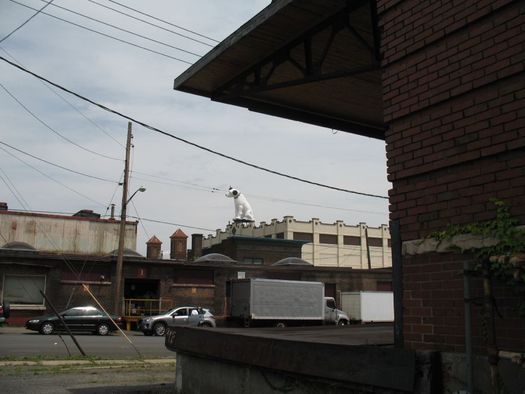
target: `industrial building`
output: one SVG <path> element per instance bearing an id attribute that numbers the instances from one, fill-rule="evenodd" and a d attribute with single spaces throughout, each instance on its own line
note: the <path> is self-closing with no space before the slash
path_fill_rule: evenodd
<path id="1" fill-rule="evenodd" d="M 253 223 L 247 224 L 229 223 L 224 230 L 217 230 L 215 234 L 203 238 L 202 245 L 204 250 L 213 250 L 214 246 L 233 236 L 240 237 L 263 238 L 303 241 L 300 257 L 316 266 L 349 267 L 359 269 L 369 269 L 391 267 L 391 244 L 388 226 L 384 225 L 380 227 L 369 227 L 364 223 L 353 226 L 340 221 L 333 223 L 324 223 L 317 218 L 306 221 L 301 221 L 291 216 L 286 216 L 280 221 L 273 219 L 270 223 L 262 222 L 257 226 Z"/>
<path id="2" fill-rule="evenodd" d="M 170 259 L 163 259 L 161 240 L 154 235 L 147 243 L 147 257 L 142 256 L 134 250 L 136 243 L 136 222 L 127 222 L 122 277 L 121 311 L 128 328 L 133 328 L 135 323 L 144 315 L 156 314 L 177 305 L 194 304 L 211 308 L 221 323 L 227 315 L 229 281 L 240 278 L 266 278 L 323 281 L 326 295 L 338 299 L 341 292 L 392 289 L 390 268 L 375 270 L 359 270 L 346 267 L 317 267 L 304 261 L 299 266 L 294 258 L 300 258 L 303 241 L 261 238 L 231 237 L 229 248 L 222 253 L 203 254 L 201 234 L 192 234 L 193 248 L 188 252 L 188 236 L 179 228 L 170 237 Z M 44 293 L 57 309 L 96 303 L 92 295 L 109 310 L 113 309 L 116 280 L 118 228 L 120 221 L 113 219 L 101 219 L 99 214 L 83 211 L 71 216 L 9 211 L 5 202 L 0 213 L 0 227 L 3 241 L 0 245 L 0 302 L 10 302 L 12 313 L 8 323 L 20 326 L 29 318 L 51 310 L 40 291 Z M 247 260 L 245 253 L 252 255 L 252 261 Z M 267 264 L 253 264 L 265 260 Z"/>

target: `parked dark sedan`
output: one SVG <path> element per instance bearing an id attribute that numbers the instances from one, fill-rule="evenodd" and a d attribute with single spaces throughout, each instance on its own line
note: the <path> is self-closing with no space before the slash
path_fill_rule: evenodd
<path id="1" fill-rule="evenodd" d="M 94 307 L 90 306 L 83 307 L 75 307 L 59 313 L 71 331 L 84 332 L 91 332 L 100 335 L 106 335 L 117 330 L 117 327 L 105 313 Z M 43 334 L 48 335 L 58 331 L 63 331 L 65 328 L 59 318 L 54 314 L 50 314 L 42 316 L 35 317 L 27 321 L 25 325 L 26 329 L 37 331 Z M 121 325 L 121 318 L 116 316 L 110 316 L 117 325 Z"/>

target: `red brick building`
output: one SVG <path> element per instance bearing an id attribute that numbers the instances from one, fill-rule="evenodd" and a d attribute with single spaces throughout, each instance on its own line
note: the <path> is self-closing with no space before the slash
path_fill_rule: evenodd
<path id="1" fill-rule="evenodd" d="M 404 242 L 423 238 L 450 225 L 461 225 L 492 219 L 496 208 L 488 201 L 493 197 L 506 201 L 515 217 L 525 224 L 525 118 L 525 32 L 524 3 L 519 1 L 468 1 L 458 2 L 378 1 L 378 21 L 382 34 L 381 46 L 384 116 L 389 128 L 385 134 L 389 179 L 393 185 L 390 195 L 391 220 L 399 220 L 401 238 Z M 404 315 L 404 337 L 406 346 L 419 349 L 425 348 L 463 352 L 465 342 L 462 262 L 473 257 L 448 254 L 427 253 L 403 257 Z M 525 348 L 525 319 L 519 317 L 507 298 L 517 297 L 508 291 L 500 302 L 502 318 L 498 320 L 498 344 L 503 349 L 523 352 Z M 483 348 L 483 338 L 479 329 L 481 315 L 474 318 L 476 345 Z"/>

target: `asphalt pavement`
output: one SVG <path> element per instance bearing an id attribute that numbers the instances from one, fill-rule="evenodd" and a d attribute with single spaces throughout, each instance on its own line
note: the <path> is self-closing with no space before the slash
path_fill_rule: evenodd
<path id="1" fill-rule="evenodd" d="M 144 336 L 140 331 L 124 331 L 125 336 L 120 332 L 106 336 L 87 334 L 75 334 L 76 341 L 87 356 L 103 359 L 136 359 L 175 358 L 175 353 L 165 348 L 164 337 Z M 42 335 L 37 332 L 28 330 L 23 327 L 2 326 L 0 330 L 0 358 L 44 357 L 53 358 L 63 358 L 71 356 L 80 356 L 81 352 L 71 337 L 64 333 L 60 335 L 55 334 L 49 335 Z"/>
<path id="2" fill-rule="evenodd" d="M 0 330 L 0 377 L 2 394 L 64 394 L 68 393 L 89 394 L 107 394 L 112 393 L 141 394 L 174 393 L 175 387 L 176 353 L 166 349 L 163 337 L 145 337 L 141 332 L 125 331 L 126 338 L 120 333 L 102 337 L 95 335 L 74 335 L 88 357 L 82 358 L 72 339 L 67 334 L 55 335 L 41 335 L 21 327 L 2 326 Z"/>

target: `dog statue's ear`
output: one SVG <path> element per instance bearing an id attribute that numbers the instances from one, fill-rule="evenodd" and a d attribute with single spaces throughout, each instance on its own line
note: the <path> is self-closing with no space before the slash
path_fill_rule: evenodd
<path id="1" fill-rule="evenodd" d="M 233 189 L 231 188 L 233 187 L 229 186 L 229 190 Z"/>

